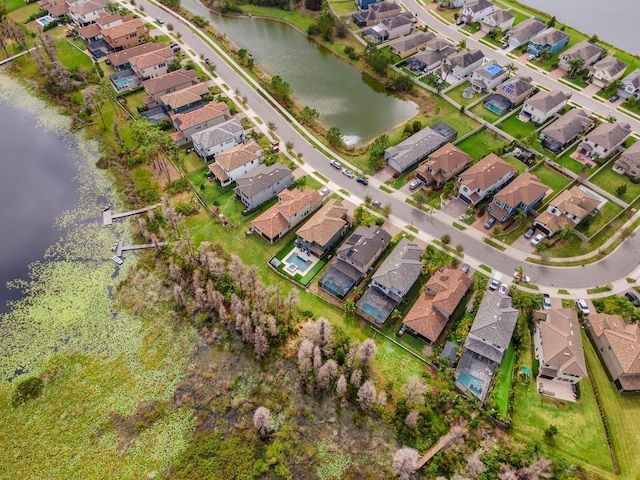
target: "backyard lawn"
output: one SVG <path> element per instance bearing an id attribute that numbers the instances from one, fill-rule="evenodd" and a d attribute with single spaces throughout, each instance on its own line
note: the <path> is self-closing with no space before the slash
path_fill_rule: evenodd
<path id="1" fill-rule="evenodd" d="M 640 184 L 635 184 L 630 181 L 629 177 L 617 173 L 610 168 L 610 166 L 607 166 L 595 175 L 589 178 L 589 181 L 602 188 L 613 195 L 628 203 L 632 203 L 640 194 Z M 616 188 L 621 185 L 627 185 L 627 191 L 622 196 L 618 196 L 616 192 Z"/>
<path id="2" fill-rule="evenodd" d="M 597 214 L 593 216 L 592 220 L 588 227 L 579 226 L 578 230 L 589 238 L 596 233 L 599 229 L 603 227 L 608 223 L 623 210 L 620 206 L 610 201 L 607 201 Z"/>
<path id="3" fill-rule="evenodd" d="M 577 161 L 569 156 L 574 153 L 577 148 L 577 144 L 576 146 L 560 157 L 557 157 L 556 162 L 574 173 L 579 174 L 585 166 L 581 163 Z M 587 170 L 592 173 L 595 171 L 595 167 Z"/>
<path id="4" fill-rule="evenodd" d="M 508 163 L 515 168 L 516 168 L 518 174 L 520 174 L 526 171 L 527 165 L 515 157 L 511 155 L 508 155 L 504 157 L 501 157 Z"/>
<path id="5" fill-rule="evenodd" d="M 531 122 L 523 122 L 518 119 L 518 114 L 513 114 L 508 118 L 500 123 L 498 127 L 504 131 L 517 139 L 523 139 L 535 132 L 538 127 L 535 123 Z"/>
<path id="6" fill-rule="evenodd" d="M 340 0 L 338 1 L 329 1 L 329 5 L 334 12 L 338 17 L 348 14 L 352 12 L 357 11 L 357 8 L 353 1 L 349 0 Z"/>
<path id="7" fill-rule="evenodd" d="M 505 352 L 501 363 L 499 367 L 499 371 L 500 375 L 494 385 L 493 390 L 494 390 L 493 397 L 501 415 L 506 415 L 508 410 L 509 395 L 513 371 L 515 349 L 512 341 Z"/>
<path id="8" fill-rule="evenodd" d="M 493 132 L 484 129 L 456 144 L 457 147 L 464 151 L 476 161 L 482 158 L 492 151 L 503 146 L 506 142 L 504 139 Z"/>
<path id="9" fill-rule="evenodd" d="M 485 96 L 487 94 L 479 94 L 475 92 L 471 98 L 464 98 L 462 95 L 463 91 L 471 86 L 469 82 L 463 82 L 454 88 L 446 92 L 445 96 L 447 96 L 459 104 L 465 106 L 477 101 L 481 96 Z"/>
<path id="10" fill-rule="evenodd" d="M 568 185 L 573 180 L 552 169 L 542 162 L 541 164 L 531 171 L 531 173 L 537 176 L 542 182 L 544 184 L 553 190 L 553 194 L 557 193 Z"/>
<path id="11" fill-rule="evenodd" d="M 484 107 L 483 102 L 481 102 L 473 107 L 469 110 L 481 118 L 490 123 L 494 123 L 498 121 L 502 116 L 495 113 Z"/>
<path id="12" fill-rule="evenodd" d="M 460 112 L 455 108 L 450 103 L 440 96 L 432 95 L 433 102 L 435 103 L 438 108 L 437 114 L 429 118 L 427 125 L 431 125 L 437 121 L 442 120 L 457 130 L 459 137 L 464 135 L 479 127 L 479 123 L 465 114 Z"/>

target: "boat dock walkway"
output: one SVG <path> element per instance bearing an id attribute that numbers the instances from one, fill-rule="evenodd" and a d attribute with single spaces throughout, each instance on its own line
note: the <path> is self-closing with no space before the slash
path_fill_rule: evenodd
<path id="1" fill-rule="evenodd" d="M 149 248 L 160 247 L 167 245 L 170 242 L 165 241 L 161 242 L 145 244 L 129 245 L 123 245 L 122 240 L 116 240 L 113 248 L 112 249 L 117 257 L 121 257 L 123 251 L 128 251 L 137 250 Z"/>
<path id="2" fill-rule="evenodd" d="M 103 226 L 109 226 L 113 224 L 113 220 L 123 218 L 129 216 L 140 214 L 155 209 L 158 205 L 152 205 L 143 208 L 126 212 L 113 214 L 110 209 L 105 210 L 102 212 Z"/>

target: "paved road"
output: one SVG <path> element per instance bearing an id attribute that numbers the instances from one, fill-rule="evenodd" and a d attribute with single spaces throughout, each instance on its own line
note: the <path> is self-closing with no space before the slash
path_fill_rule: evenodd
<path id="1" fill-rule="evenodd" d="M 481 241 L 482 234 L 477 232 L 470 235 L 450 226 L 451 218 L 439 212 L 428 214 L 413 208 L 404 201 L 405 195 L 400 192 L 389 194 L 379 190 L 380 182 L 372 178 L 368 187 L 362 186 L 329 165 L 329 158 L 314 147 L 286 120 L 286 112 L 278 111 L 258 93 L 260 86 L 250 84 L 223 60 L 223 53 L 207 44 L 177 18 L 170 21 L 174 26 L 174 32 L 180 32 L 182 40 L 199 55 L 210 58 L 217 64 L 216 72 L 232 89 L 240 92 L 240 96 L 245 96 L 249 107 L 264 123 L 273 122 L 277 127 L 276 133 L 282 142 L 292 141 L 295 145 L 295 151 L 301 153 L 307 171 L 316 170 L 329 179 L 329 187 L 342 188 L 351 193 L 351 200 L 356 203 L 362 202 L 366 194 L 392 206 L 391 221 L 398 226 L 412 225 L 420 229 L 419 239 L 428 241 L 446 234 L 451 235 L 451 245 L 463 245 L 465 254 L 465 261 L 476 267 L 482 263 L 510 276 L 518 266 L 523 266 L 525 274 L 530 276 L 533 282 L 556 293 L 558 287 L 570 289 L 580 289 L 607 284 L 627 277 L 637 267 L 640 256 L 640 246 L 637 237 L 628 238 L 625 244 L 601 262 L 581 267 L 549 267 L 524 263 L 524 256 L 510 249 L 510 254 L 496 250 Z M 166 20 L 174 14 L 141 0 L 139 4 L 144 4 L 145 13 L 152 17 L 161 16 Z M 415 7 L 411 11 L 420 11 L 427 21 L 430 15 Z M 457 32 L 447 33 L 454 39 Z M 407 5 L 411 5 L 411 0 L 406 0 Z"/>

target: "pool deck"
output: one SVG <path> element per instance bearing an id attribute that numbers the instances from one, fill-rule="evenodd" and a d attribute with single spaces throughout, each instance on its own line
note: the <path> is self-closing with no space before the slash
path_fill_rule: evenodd
<path id="1" fill-rule="evenodd" d="M 573 402 L 577 401 L 572 389 L 571 384 L 542 378 L 539 375 L 536 379 L 539 394 L 552 397 L 558 399 Z"/>

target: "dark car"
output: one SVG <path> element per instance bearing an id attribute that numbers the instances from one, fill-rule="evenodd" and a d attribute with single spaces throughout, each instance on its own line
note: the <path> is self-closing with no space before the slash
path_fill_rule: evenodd
<path id="1" fill-rule="evenodd" d="M 494 217 L 490 217 L 484 224 L 484 228 L 486 229 L 490 229 L 494 224 L 496 220 L 496 218 Z"/>
<path id="2" fill-rule="evenodd" d="M 631 291 L 629 291 L 625 293 L 625 295 L 636 307 L 640 307 L 640 299 L 637 294 Z"/>
<path id="3" fill-rule="evenodd" d="M 460 269 L 461 272 L 466 274 L 467 273 L 468 273 L 470 268 L 469 264 L 466 264 L 466 263 L 462 265 Z"/>
<path id="4" fill-rule="evenodd" d="M 525 232 L 524 237 L 526 239 L 530 239 L 533 235 L 535 232 L 535 231 L 532 227 Z"/>
<path id="5" fill-rule="evenodd" d="M 508 43 L 504 43 L 503 45 L 502 43 L 501 49 L 505 50 L 509 48 L 509 44 Z"/>
<path id="6" fill-rule="evenodd" d="M 204 61 L 206 65 L 210 66 L 214 66 L 214 64 L 209 58 L 205 58 Z"/>
<path id="7" fill-rule="evenodd" d="M 615 94 L 613 95 L 609 98 L 609 102 L 613 102 L 612 103 L 616 101 L 620 98 L 619 95 Z"/>
<path id="8" fill-rule="evenodd" d="M 378 208 L 382 209 L 384 206 L 385 205 L 381 202 L 377 200 L 373 200 L 375 201 L 372 201 L 371 205 Z"/>
<path id="9" fill-rule="evenodd" d="M 358 181 L 357 182 L 362 184 L 363 185 L 368 185 L 369 183 L 367 179 L 359 176 L 356 180 Z"/>

